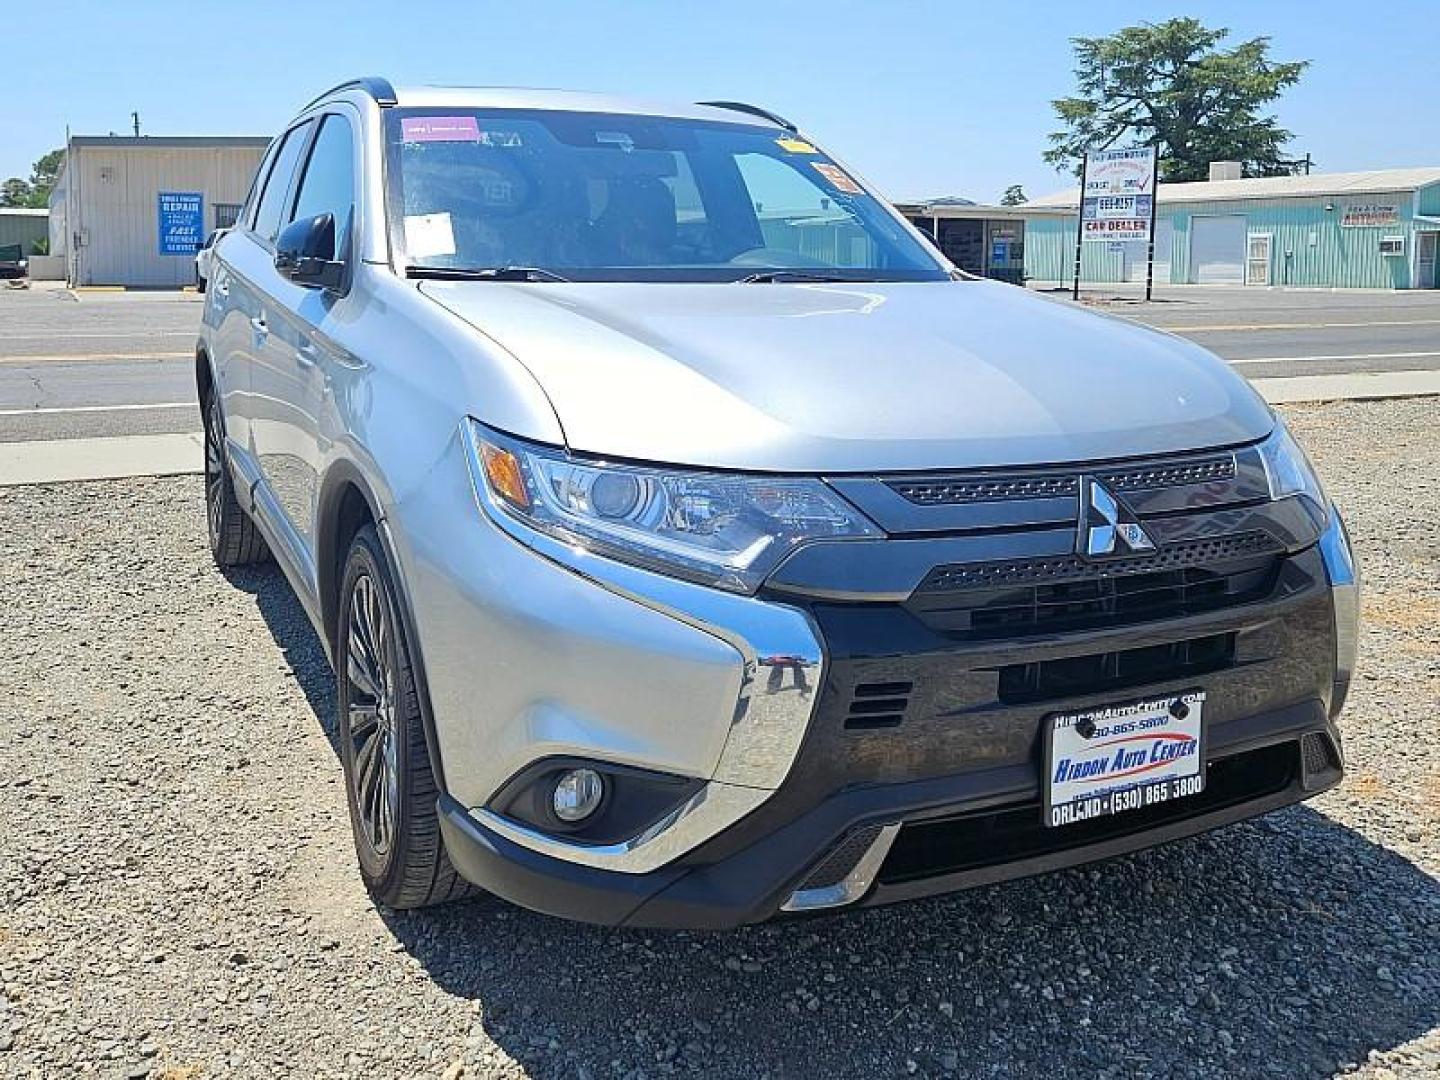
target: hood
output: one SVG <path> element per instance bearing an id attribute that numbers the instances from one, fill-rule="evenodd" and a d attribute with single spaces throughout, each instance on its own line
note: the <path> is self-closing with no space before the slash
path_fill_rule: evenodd
<path id="1" fill-rule="evenodd" d="M 1183 339 L 1039 298 L 1013 286 L 984 282 L 822 284 L 526 283 L 426 281 L 420 288 L 508 351 L 533 373 L 556 410 L 570 449 L 610 457 L 732 469 L 817 473 L 928 470 L 1054 463 L 1147 455 L 1232 444 L 1263 437 L 1273 424 L 1268 407 L 1238 374 L 1208 352 Z"/>

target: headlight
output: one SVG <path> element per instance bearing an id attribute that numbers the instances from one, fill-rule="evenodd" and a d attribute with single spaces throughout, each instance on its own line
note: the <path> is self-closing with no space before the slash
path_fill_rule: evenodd
<path id="1" fill-rule="evenodd" d="M 1310 498 L 1323 513 L 1328 509 L 1328 503 L 1319 480 L 1307 456 L 1283 423 L 1277 418 L 1275 430 L 1258 448 L 1265 469 L 1271 498 L 1278 499 L 1298 494 Z"/>
<path id="2" fill-rule="evenodd" d="M 471 420 L 469 426 L 488 510 L 510 515 L 534 529 L 608 557 L 735 592 L 753 593 L 786 554 L 807 540 L 883 536 L 879 530 L 819 480 L 651 468 L 577 460 L 557 450 L 535 446 L 497 434 Z"/>

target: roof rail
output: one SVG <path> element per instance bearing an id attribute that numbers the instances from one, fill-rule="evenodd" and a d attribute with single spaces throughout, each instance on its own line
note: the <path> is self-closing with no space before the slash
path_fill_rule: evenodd
<path id="1" fill-rule="evenodd" d="M 348 80 L 334 86 L 312 99 L 304 108 L 309 108 L 326 98 L 342 90 L 357 88 L 368 94 L 382 107 L 396 105 L 398 100 L 392 84 L 384 77 L 366 76 Z"/>
<path id="2" fill-rule="evenodd" d="M 775 113 L 760 107 L 742 102 L 728 101 L 701 101 L 699 105 L 739 112 L 759 117 L 770 121 L 789 131 L 799 133 L 796 125 Z"/>

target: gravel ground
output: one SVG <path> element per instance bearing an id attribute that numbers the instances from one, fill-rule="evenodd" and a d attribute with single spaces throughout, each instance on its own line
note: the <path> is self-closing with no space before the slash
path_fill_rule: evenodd
<path id="1" fill-rule="evenodd" d="M 1261 820 L 1103 865 L 898 908 L 715 935 L 621 932 L 571 925 L 484 900 L 408 915 L 374 909 L 357 881 L 330 723 L 333 684 L 298 604 L 273 569 L 222 578 L 204 550 L 200 481 L 190 478 L 0 490 L 0 964 L 0 1074 L 11 1076 L 498 1076 L 635 1077 L 687 1072 L 711 1076 L 1324 1076 L 1358 1069 L 1375 1076 L 1440 1074 L 1440 753 L 1433 732 L 1440 695 L 1440 407 L 1433 400 L 1315 407 L 1290 413 L 1348 514 L 1369 585 L 1363 668 L 1348 715 L 1349 779 L 1337 792 Z"/>

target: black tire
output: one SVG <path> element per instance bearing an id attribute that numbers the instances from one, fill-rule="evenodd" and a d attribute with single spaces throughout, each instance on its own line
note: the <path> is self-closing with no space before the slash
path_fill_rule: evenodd
<path id="1" fill-rule="evenodd" d="M 223 413 L 218 395 L 213 388 L 206 391 L 202 405 L 204 429 L 204 470 L 207 530 L 210 549 L 217 564 L 223 569 L 262 562 L 269 558 L 270 552 L 256 525 L 237 499 L 226 455 Z"/>
<path id="2" fill-rule="evenodd" d="M 423 907 L 473 895 L 478 891 L 455 872 L 444 847 L 437 814 L 438 794 L 425 737 L 411 659 L 402 633 L 392 573 L 374 526 L 367 524 L 354 537 L 347 556 L 339 595 L 335 658 L 337 677 L 338 734 L 352 828 L 363 881 L 374 900 L 395 909 Z"/>

